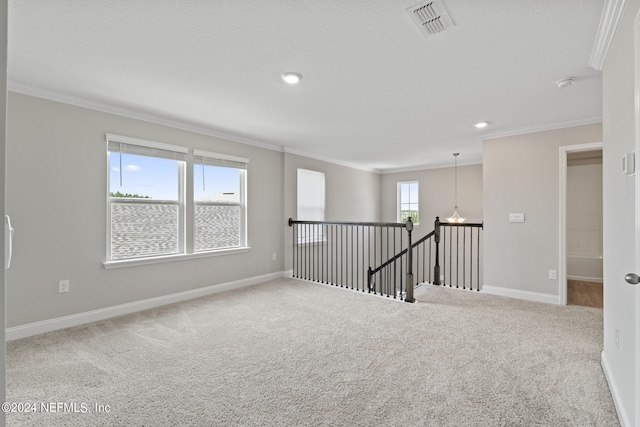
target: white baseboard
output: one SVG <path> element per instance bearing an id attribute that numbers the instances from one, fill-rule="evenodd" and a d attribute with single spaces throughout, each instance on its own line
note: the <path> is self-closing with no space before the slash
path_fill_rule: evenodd
<path id="1" fill-rule="evenodd" d="M 619 390 L 616 383 L 614 379 L 610 374 L 610 370 L 608 361 L 604 351 L 601 354 L 601 365 L 611 393 L 617 413 L 621 427 L 631 427 L 632 425 L 627 414 L 622 406 Z"/>
<path id="2" fill-rule="evenodd" d="M 572 280 L 582 281 L 599 283 L 603 283 L 603 278 L 584 277 L 582 276 L 571 276 L 567 275 L 567 279 Z"/>
<path id="3" fill-rule="evenodd" d="M 190 299 L 241 288 L 284 277 L 288 273 L 281 271 L 225 283 L 143 300 L 61 317 L 8 328 L 5 335 L 6 341 L 10 341 L 35 335 L 119 316 Z"/>
<path id="4" fill-rule="evenodd" d="M 508 288 L 498 287 L 483 285 L 480 291 L 489 294 L 507 297 L 525 300 L 560 305 L 560 299 L 559 295 L 548 294 L 519 290 Z"/>

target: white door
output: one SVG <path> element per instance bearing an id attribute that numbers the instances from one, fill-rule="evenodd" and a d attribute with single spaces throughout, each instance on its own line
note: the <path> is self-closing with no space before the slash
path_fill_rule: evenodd
<path id="1" fill-rule="evenodd" d="M 628 26 L 620 26 L 612 51 L 603 72 L 610 74 L 604 79 L 603 103 L 604 131 L 603 162 L 604 202 L 604 348 L 602 362 L 620 418 L 621 424 L 626 427 L 640 427 L 640 284 L 627 283 L 627 274 L 640 275 L 640 172 L 638 172 L 640 143 L 640 12 L 635 20 L 633 33 Z M 629 87 L 635 65 L 635 87 Z M 635 161 L 635 171 L 631 170 L 632 157 Z M 636 282 L 631 275 L 628 282 Z"/>

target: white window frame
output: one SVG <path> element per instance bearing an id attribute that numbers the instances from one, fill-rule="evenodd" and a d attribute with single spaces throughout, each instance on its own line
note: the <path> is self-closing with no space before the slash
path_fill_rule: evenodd
<path id="1" fill-rule="evenodd" d="M 404 185 L 417 184 L 418 188 L 417 200 L 418 222 L 414 223 L 414 225 L 418 225 L 420 220 L 420 196 L 419 198 L 420 190 L 419 192 L 420 185 L 419 181 L 405 181 L 397 182 L 397 222 L 400 223 L 402 222 L 402 214 L 401 216 L 402 208 L 402 186 Z"/>
<path id="2" fill-rule="evenodd" d="M 106 134 L 107 150 L 106 163 L 107 161 L 106 205 L 107 209 L 106 216 L 107 223 L 106 228 L 107 235 L 106 244 L 106 259 L 103 263 L 104 268 L 108 269 L 200 258 L 248 252 L 247 225 L 246 169 L 241 175 L 241 199 L 243 207 L 241 209 L 241 238 L 239 247 L 227 248 L 216 250 L 193 252 L 194 242 L 195 203 L 193 195 L 193 174 L 186 173 L 193 170 L 195 155 L 214 156 L 221 161 L 242 162 L 248 167 L 249 159 L 199 150 L 191 150 L 187 147 L 174 145 L 113 134 Z M 113 200 L 110 196 L 110 185 L 108 176 L 110 165 L 110 152 L 108 147 L 110 142 L 134 145 L 146 148 L 170 151 L 184 155 L 185 159 L 178 161 L 179 177 L 178 176 L 179 198 L 177 203 L 179 207 L 178 243 L 179 247 L 179 253 L 175 254 L 111 260 L 111 203 L 163 203 L 172 204 L 176 201 L 167 201 L 140 199 Z M 193 215 L 186 214 L 193 211 Z"/>
<path id="3" fill-rule="evenodd" d="M 194 244 L 194 253 L 201 253 L 246 247 L 247 245 L 247 215 L 246 178 L 249 160 L 246 158 L 227 155 L 218 153 L 195 149 L 193 153 L 194 160 L 193 165 L 200 164 L 215 166 L 221 166 L 225 167 L 236 168 L 240 170 L 240 199 L 239 203 L 235 204 L 212 202 L 198 202 L 193 199 L 194 207 L 193 211 L 194 231 L 195 234 L 195 205 L 228 206 L 240 206 L 240 227 L 239 246 L 231 248 L 210 249 L 199 251 L 195 251 L 195 235 L 193 240 Z M 200 163 L 197 162 L 200 158 Z"/>

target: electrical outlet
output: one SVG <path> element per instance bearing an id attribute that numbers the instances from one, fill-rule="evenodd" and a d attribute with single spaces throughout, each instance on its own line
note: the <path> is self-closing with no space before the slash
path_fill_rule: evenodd
<path id="1" fill-rule="evenodd" d="M 277 257 L 277 253 L 275 251 L 272 255 L 272 260 L 275 261 L 276 261 Z"/>
<path id="2" fill-rule="evenodd" d="M 557 270 L 549 270 L 549 279 L 552 280 L 557 280 Z"/>
<path id="3" fill-rule="evenodd" d="M 70 281 L 68 280 L 60 280 L 59 283 L 59 288 L 58 292 L 61 293 L 65 293 L 69 292 L 70 286 Z"/>
<path id="4" fill-rule="evenodd" d="M 619 351 L 619 329 L 617 328 L 615 328 L 615 346 Z"/>

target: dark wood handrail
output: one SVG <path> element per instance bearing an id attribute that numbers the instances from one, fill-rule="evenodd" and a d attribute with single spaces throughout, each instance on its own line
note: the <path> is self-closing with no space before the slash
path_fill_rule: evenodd
<path id="1" fill-rule="evenodd" d="M 388 227 L 405 228 L 407 224 L 403 223 L 398 223 L 376 222 L 354 222 L 322 221 L 312 221 L 294 220 L 291 218 L 289 218 L 288 223 L 289 226 L 296 224 L 328 225 L 363 226 L 373 226 Z"/>
<path id="2" fill-rule="evenodd" d="M 370 270 L 370 274 L 375 274 L 383 268 L 389 265 L 401 257 L 406 254 L 408 249 L 405 249 L 400 252 L 390 259 L 375 269 Z M 412 249 L 416 247 L 431 237 L 435 234 L 435 230 L 434 230 L 416 242 L 411 245 Z"/>
<path id="3" fill-rule="evenodd" d="M 438 225 L 442 226 L 459 227 L 472 227 L 483 228 L 483 223 L 454 223 L 442 222 Z"/>

